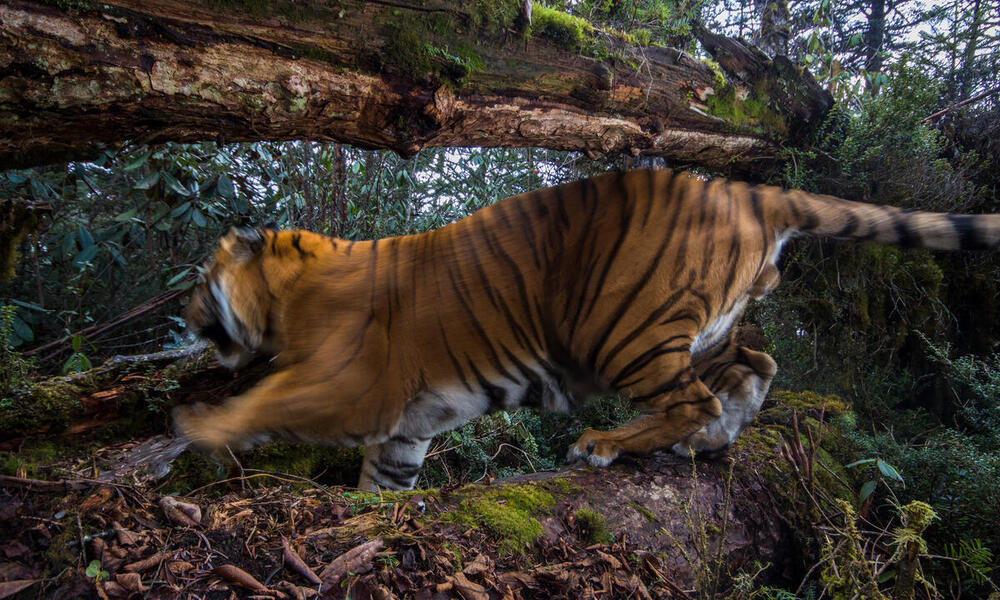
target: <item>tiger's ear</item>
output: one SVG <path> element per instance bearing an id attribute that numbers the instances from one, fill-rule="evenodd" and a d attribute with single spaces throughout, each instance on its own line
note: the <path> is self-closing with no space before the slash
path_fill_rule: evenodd
<path id="1" fill-rule="evenodd" d="M 220 243 L 221 248 L 228 253 L 232 255 L 237 262 L 245 262 L 260 252 L 264 245 L 264 238 L 262 234 L 259 230 L 247 227 L 232 227 L 228 233 L 223 238 Z"/>

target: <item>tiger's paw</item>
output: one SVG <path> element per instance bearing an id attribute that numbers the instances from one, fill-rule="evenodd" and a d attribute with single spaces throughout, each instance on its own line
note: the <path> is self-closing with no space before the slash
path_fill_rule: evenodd
<path id="1" fill-rule="evenodd" d="M 606 438 L 607 433 L 588 429 L 569 449 L 567 457 L 568 462 L 583 460 L 596 467 L 608 467 L 622 452 L 622 448 L 615 442 Z"/>
<path id="2" fill-rule="evenodd" d="M 212 454 L 224 452 L 226 446 L 231 444 L 233 437 L 233 432 L 221 422 L 218 416 L 212 414 L 213 410 L 202 403 L 190 406 L 181 406 L 174 409 L 172 415 L 175 430 L 179 436 L 185 438 L 199 449 Z"/>

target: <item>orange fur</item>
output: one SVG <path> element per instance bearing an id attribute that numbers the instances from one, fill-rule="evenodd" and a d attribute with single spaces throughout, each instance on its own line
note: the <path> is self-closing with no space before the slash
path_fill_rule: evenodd
<path id="1" fill-rule="evenodd" d="M 401 444 L 414 444 L 485 411 L 535 403 L 559 410 L 594 390 L 614 390 L 629 396 L 644 413 L 638 420 L 610 432 L 587 431 L 573 447 L 570 456 L 605 465 L 624 452 L 644 453 L 688 440 L 697 450 L 727 444 L 752 417 L 776 369 L 769 356 L 735 346 L 728 333 L 750 300 L 763 296 L 779 282 L 776 262 L 782 242 L 795 231 L 939 247 L 995 247 L 1000 229 L 997 216 L 967 217 L 912 213 L 831 198 L 663 171 L 637 171 L 603 176 L 519 195 L 484 209 L 459 222 L 428 233 L 355 243 L 300 231 L 234 230 L 224 237 L 187 311 L 191 329 L 215 340 L 226 363 L 237 366 L 254 350 L 277 355 L 278 370 L 253 389 L 216 407 L 177 411 L 177 427 L 200 447 L 216 449 L 273 434 L 326 443 L 370 446 L 373 459 L 365 484 L 405 487 L 415 472 Z"/>

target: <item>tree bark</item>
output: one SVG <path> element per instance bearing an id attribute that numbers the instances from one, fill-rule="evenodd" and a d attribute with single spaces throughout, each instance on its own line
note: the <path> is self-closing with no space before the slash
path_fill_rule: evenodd
<path id="1" fill-rule="evenodd" d="M 706 111 L 700 102 L 719 88 L 719 75 L 711 67 L 673 48 L 633 47 L 611 34 L 592 30 L 584 23 L 564 37 L 535 14 L 534 32 L 516 32 L 520 1 L 458 3 L 373 0 L 339 4 L 284 0 L 262 3 L 114 0 L 104 3 L 13 0 L 0 6 L 0 164 L 11 168 L 93 155 L 98 144 L 124 142 L 287 140 L 294 139 L 332 140 L 372 148 L 391 148 L 405 155 L 434 146 L 533 146 L 585 152 L 592 156 L 621 151 L 666 157 L 674 162 L 737 172 L 754 168 L 773 155 L 776 146 L 801 132 L 802 105 L 829 106 L 828 96 L 817 87 L 804 96 L 773 98 L 770 119 L 732 119 L 733 109 Z M 743 104 L 739 94 L 730 103 Z"/>

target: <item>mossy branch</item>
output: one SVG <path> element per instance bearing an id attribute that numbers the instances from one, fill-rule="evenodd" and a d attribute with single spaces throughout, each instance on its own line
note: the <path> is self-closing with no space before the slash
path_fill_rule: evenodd
<path id="1" fill-rule="evenodd" d="M 0 7 L 5 36 L 0 37 L 0 56 L 6 75 L 0 86 L 0 161 L 11 167 L 89 156 L 100 145 L 124 142 L 285 140 L 292 139 L 336 140 L 371 148 L 391 148 L 407 156 L 427 147 L 454 146 L 540 147 L 581 151 L 593 156 L 614 152 L 665 156 L 676 162 L 735 172 L 759 168 L 760 159 L 774 156 L 777 143 L 787 137 L 789 118 L 801 116 L 798 106 L 785 106 L 769 86 L 758 107 L 743 107 L 744 118 L 726 120 L 702 110 L 691 101 L 718 85 L 718 71 L 676 49 L 638 46 L 639 38 L 602 33 L 580 18 L 536 4 L 531 28 L 520 23 L 523 0 L 479 0 L 463 3 L 372 0 L 346 4 L 274 0 L 154 0 L 111 0 L 105 3 L 23 0 Z M 779 81 L 779 72 L 772 70 L 769 81 Z"/>

